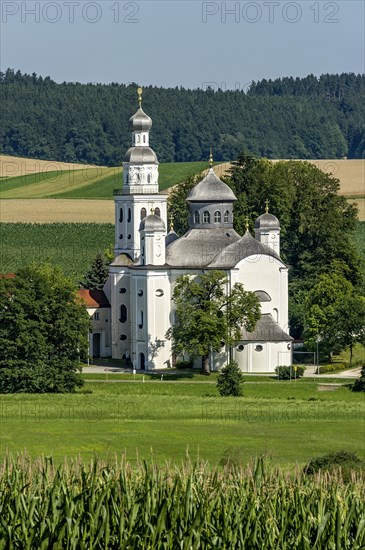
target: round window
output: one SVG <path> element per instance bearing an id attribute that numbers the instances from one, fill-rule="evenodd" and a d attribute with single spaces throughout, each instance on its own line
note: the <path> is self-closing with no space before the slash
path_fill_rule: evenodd
<path id="1" fill-rule="evenodd" d="M 121 334 L 123 335 L 120 335 L 120 340 L 124 341 L 127 340 L 127 336 L 125 334 Z"/>
<path id="2" fill-rule="evenodd" d="M 144 290 L 140 289 L 138 291 L 138 296 L 141 296 L 139 297 L 143 296 L 143 291 Z"/>
<path id="3" fill-rule="evenodd" d="M 155 294 L 157 295 L 155 296 L 162 297 L 164 295 L 164 291 L 161 289 L 157 289 Z"/>
<path id="4" fill-rule="evenodd" d="M 127 290 L 125 290 L 127 289 L 123 287 L 119 289 L 119 293 L 124 294 L 125 294 Z"/>
<path id="5" fill-rule="evenodd" d="M 239 344 L 236 349 L 240 352 L 244 350 L 244 346 L 243 344 Z"/>
<path id="6" fill-rule="evenodd" d="M 256 345 L 255 350 L 255 351 L 260 352 L 263 350 L 263 346 L 261 345 Z"/>

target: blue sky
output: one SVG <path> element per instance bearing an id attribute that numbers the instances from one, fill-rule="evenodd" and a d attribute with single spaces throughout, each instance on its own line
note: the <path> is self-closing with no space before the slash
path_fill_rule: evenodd
<path id="1" fill-rule="evenodd" d="M 16 1 L 1 0 L 1 42 L 0 61 L 2 70 L 9 67 L 25 72 L 51 76 L 55 81 L 104 82 L 136 82 L 143 85 L 198 87 L 217 86 L 228 89 L 245 88 L 253 80 L 283 76 L 304 76 L 311 73 L 318 75 L 322 73 L 364 72 L 364 2 L 360 0 L 335 1 L 252 1 L 232 2 L 170 1 L 68 0 Z"/>

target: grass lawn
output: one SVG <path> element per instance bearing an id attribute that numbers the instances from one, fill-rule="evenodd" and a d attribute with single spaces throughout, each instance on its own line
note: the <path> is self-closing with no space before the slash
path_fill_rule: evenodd
<path id="1" fill-rule="evenodd" d="M 187 450 L 193 460 L 198 456 L 214 463 L 219 462 L 225 449 L 229 446 L 242 447 L 246 459 L 262 453 L 268 453 L 274 462 L 292 468 L 296 463 L 303 464 L 311 457 L 333 450 L 346 449 L 364 456 L 365 398 L 342 387 L 333 391 L 319 392 L 317 384 L 310 379 L 293 382 L 261 381 L 248 381 L 244 388 L 244 398 L 220 398 L 215 384 L 150 381 L 143 382 L 139 379 L 130 383 L 87 383 L 81 393 L 70 395 L 3 395 L 1 401 L 1 456 L 8 450 L 14 453 L 27 449 L 33 458 L 40 454 L 53 455 L 57 461 L 80 454 L 86 459 L 96 453 L 104 457 L 126 451 L 128 460 L 153 457 L 160 462 L 167 460 L 180 464 Z"/>

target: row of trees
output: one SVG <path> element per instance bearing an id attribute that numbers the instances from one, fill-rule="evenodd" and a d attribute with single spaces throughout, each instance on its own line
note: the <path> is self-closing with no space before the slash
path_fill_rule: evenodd
<path id="1" fill-rule="evenodd" d="M 153 146 L 161 162 L 204 160 L 209 157 L 209 147 L 213 147 L 216 160 L 233 160 L 244 147 L 252 154 L 269 158 L 363 158 L 365 153 L 365 75 L 343 74 L 339 75 L 324 75 L 318 79 L 312 75 L 303 79 L 282 79 L 252 83 L 248 90 L 227 91 L 208 89 L 189 90 L 182 88 L 167 89 L 149 86 L 144 95 L 144 107 L 153 119 Z M 130 134 L 128 120 L 137 104 L 136 97 L 136 85 L 103 84 L 56 83 L 50 79 L 22 73 L 7 69 L 0 77 L 2 107 L 0 113 L 0 151 L 7 154 L 36 158 L 114 166 L 122 164 L 124 152 L 130 145 Z"/>

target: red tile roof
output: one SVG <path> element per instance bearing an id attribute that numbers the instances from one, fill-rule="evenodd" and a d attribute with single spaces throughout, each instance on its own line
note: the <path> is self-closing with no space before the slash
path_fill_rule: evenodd
<path id="1" fill-rule="evenodd" d="M 16 274 L 14 273 L 10 273 L 6 274 L 0 274 L 0 278 L 3 279 L 12 279 L 16 277 Z"/>
<path id="2" fill-rule="evenodd" d="M 103 290 L 87 290 L 82 289 L 78 291 L 79 296 L 84 300 L 88 308 L 109 308 L 110 304 Z"/>

